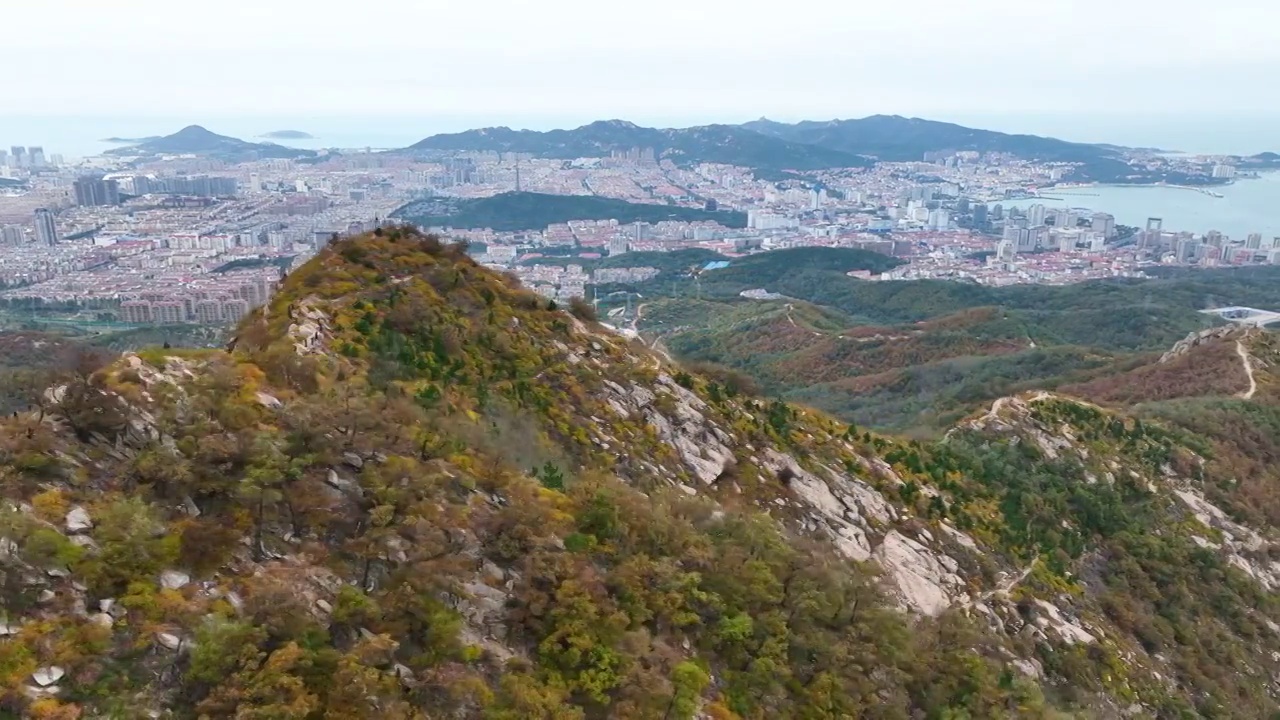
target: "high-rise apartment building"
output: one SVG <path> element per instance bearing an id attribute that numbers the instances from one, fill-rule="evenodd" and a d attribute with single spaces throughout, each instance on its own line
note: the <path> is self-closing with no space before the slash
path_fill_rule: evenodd
<path id="1" fill-rule="evenodd" d="M 1113 238 L 1116 234 L 1116 224 L 1114 216 L 1108 213 L 1099 212 L 1092 215 L 1090 228 L 1093 232 L 1102 233 L 1105 238 Z"/>
<path id="2" fill-rule="evenodd" d="M 228 299 L 221 302 L 221 313 L 223 321 L 232 322 L 237 322 L 247 315 L 250 308 L 248 302 L 242 299 Z"/>
<path id="3" fill-rule="evenodd" d="M 124 322 L 128 323 L 143 324 L 152 322 L 151 302 L 142 300 L 140 301 L 126 301 L 121 303 L 120 308 L 120 319 Z"/>
<path id="4" fill-rule="evenodd" d="M 29 165 L 32 168 L 42 168 L 46 166 L 46 160 L 44 154 L 43 148 L 39 146 L 32 146 L 28 149 Z"/>
<path id="5" fill-rule="evenodd" d="M 153 321 L 160 324 L 182 323 L 187 321 L 188 317 L 187 309 L 185 303 L 181 301 L 161 301 L 152 303 L 152 311 Z"/>
<path id="6" fill-rule="evenodd" d="M 25 146 L 11 146 L 10 151 L 13 158 L 13 162 L 12 167 L 17 168 L 24 168 L 28 166 L 26 150 Z"/>
<path id="7" fill-rule="evenodd" d="M 222 321 L 222 311 L 221 302 L 217 300 L 202 300 L 195 303 L 193 315 L 196 322 L 203 324 L 216 324 Z"/>
<path id="8" fill-rule="evenodd" d="M 45 208 L 38 208 L 34 214 L 34 223 L 37 242 L 43 246 L 51 246 L 56 245 L 59 239 L 54 215 L 51 211 Z"/>
<path id="9" fill-rule="evenodd" d="M 77 180 L 74 184 L 74 192 L 77 205 L 84 207 L 111 206 L 120 204 L 119 187 L 117 181 L 93 176 L 85 176 Z"/>

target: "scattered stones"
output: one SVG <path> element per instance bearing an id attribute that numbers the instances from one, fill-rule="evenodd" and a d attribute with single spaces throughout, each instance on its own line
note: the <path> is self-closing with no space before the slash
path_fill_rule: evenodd
<path id="1" fill-rule="evenodd" d="M 343 454 L 344 462 L 351 467 L 358 470 L 363 468 L 364 462 L 363 458 L 359 455 L 353 452 L 344 452 Z"/>
<path id="2" fill-rule="evenodd" d="M 331 614 L 333 610 L 332 604 L 323 599 L 318 599 L 315 603 L 316 608 L 325 615 Z"/>

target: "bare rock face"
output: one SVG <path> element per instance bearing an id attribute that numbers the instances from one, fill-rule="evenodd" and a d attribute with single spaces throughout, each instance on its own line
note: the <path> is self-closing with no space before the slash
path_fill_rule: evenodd
<path id="1" fill-rule="evenodd" d="M 1036 620 L 1036 626 L 1046 629 L 1051 629 L 1056 632 L 1061 639 L 1068 644 L 1091 644 L 1097 641 L 1095 637 L 1081 626 L 1078 622 L 1068 619 L 1057 606 L 1045 601 L 1037 599 L 1035 603 L 1040 612 Z"/>
<path id="2" fill-rule="evenodd" d="M 1232 521 L 1225 511 L 1208 501 L 1203 494 L 1192 487 L 1174 488 L 1174 493 L 1188 508 L 1200 524 L 1218 531 L 1221 542 L 1215 542 L 1197 535 L 1192 536 L 1191 540 L 1201 547 L 1220 553 L 1233 566 L 1248 575 L 1269 591 L 1280 589 L 1280 563 L 1270 559 L 1275 545 L 1252 529 Z"/>
<path id="3" fill-rule="evenodd" d="M 768 449 L 765 454 L 765 466 L 775 473 L 785 473 L 790 478 L 788 485 L 795 498 L 806 505 L 809 512 L 807 519 L 809 525 L 823 528 L 836 545 L 837 549 L 848 559 L 861 562 L 871 559 L 871 545 L 865 530 L 865 524 L 856 504 L 851 505 L 852 497 L 846 495 L 838 497 L 831 486 L 824 480 L 800 467 L 793 458 Z"/>
<path id="4" fill-rule="evenodd" d="M 896 586 L 900 600 L 907 607 L 928 616 L 937 616 L 947 609 L 961 593 L 962 580 L 944 565 L 942 561 L 928 548 L 896 531 L 892 531 L 885 536 L 884 541 L 873 553 L 873 557 L 885 570 Z"/>
<path id="5" fill-rule="evenodd" d="M 507 643 L 508 633 L 506 622 L 506 604 L 511 595 L 506 591 L 478 581 L 463 584 L 466 597 L 452 596 L 447 598 L 452 606 L 459 612 L 465 622 L 462 632 L 463 642 L 481 647 L 502 662 L 517 654 Z"/>

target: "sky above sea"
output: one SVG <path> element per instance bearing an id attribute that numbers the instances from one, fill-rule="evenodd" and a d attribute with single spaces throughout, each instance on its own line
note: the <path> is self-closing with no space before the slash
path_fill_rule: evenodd
<path id="1" fill-rule="evenodd" d="M 259 142 L 263 134 L 280 130 L 299 130 L 315 136 L 315 140 L 273 141 L 297 147 L 384 148 L 404 147 L 433 134 L 500 125 L 538 130 L 574 127 L 611 116 L 565 113 L 561 114 L 388 115 L 350 116 L 284 115 L 256 116 L 209 115 L 184 117 L 132 116 L 49 116 L 0 114 L 0 149 L 16 145 L 44 147 L 45 153 L 77 158 L 99 154 L 114 146 L 100 141 L 110 137 L 139 137 L 170 134 L 187 125 L 200 124 L 214 132 Z M 925 117 L 982 129 L 1057 137 L 1069 141 L 1103 143 L 1195 153 L 1250 155 L 1265 151 L 1280 151 L 1280 118 L 1213 116 L 1085 116 L 1079 115 L 945 114 Z M 620 118 L 648 126 L 677 127 L 721 122 L 738 123 L 756 118 L 661 112 L 652 112 Z M 782 114 L 770 118 L 783 121 L 831 119 L 823 117 L 795 117 Z"/>

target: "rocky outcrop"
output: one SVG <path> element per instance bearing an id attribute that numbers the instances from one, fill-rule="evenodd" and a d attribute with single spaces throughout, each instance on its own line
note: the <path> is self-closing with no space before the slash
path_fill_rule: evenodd
<path id="1" fill-rule="evenodd" d="M 332 337 L 331 320 L 329 314 L 320 307 L 320 301 L 312 296 L 289 308 L 290 325 L 287 332 L 289 338 L 293 343 L 296 353 L 302 355 L 325 352 L 328 339 Z"/>
<path id="2" fill-rule="evenodd" d="M 1280 562 L 1271 559 L 1280 547 L 1262 536 L 1256 531 L 1231 520 L 1227 513 L 1206 499 L 1203 494 L 1189 486 L 1174 489 L 1174 494 L 1187 506 L 1197 521 L 1211 531 L 1201 535 L 1193 535 L 1191 539 L 1200 547 L 1220 553 L 1230 564 L 1251 577 L 1269 591 L 1280 590 Z"/>
<path id="3" fill-rule="evenodd" d="M 1199 346 L 1218 340 L 1242 333 L 1239 327 L 1228 325 L 1191 333 L 1185 338 L 1177 342 L 1161 356 L 1159 363 L 1166 363 L 1189 352 Z"/>
<path id="4" fill-rule="evenodd" d="M 874 552 L 873 557 L 889 575 L 896 587 L 900 601 L 908 608 L 929 616 L 936 616 L 951 606 L 952 602 L 963 593 L 964 583 L 957 573 L 958 564 L 948 556 L 933 552 L 922 544 L 893 530 L 885 536 L 884 540 Z"/>

